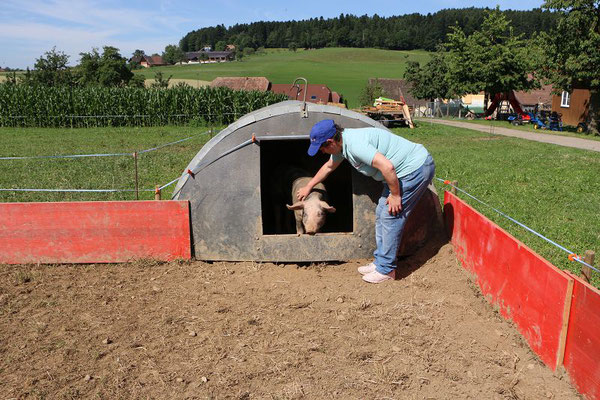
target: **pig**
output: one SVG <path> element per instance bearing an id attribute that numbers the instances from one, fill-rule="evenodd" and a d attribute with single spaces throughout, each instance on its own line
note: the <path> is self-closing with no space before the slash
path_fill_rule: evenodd
<path id="1" fill-rule="evenodd" d="M 332 213 L 337 210 L 328 204 L 326 200 L 327 193 L 324 185 L 321 183 L 315 186 L 303 201 L 298 201 L 297 195 L 297 191 L 308 183 L 311 178 L 307 172 L 303 171 L 302 175 L 293 180 L 291 193 L 294 204 L 290 206 L 286 204 L 287 208 L 294 211 L 294 215 L 296 224 L 296 231 L 298 235 L 305 233 L 313 235 L 321 229 L 325 222 L 326 216 L 325 212 Z"/>

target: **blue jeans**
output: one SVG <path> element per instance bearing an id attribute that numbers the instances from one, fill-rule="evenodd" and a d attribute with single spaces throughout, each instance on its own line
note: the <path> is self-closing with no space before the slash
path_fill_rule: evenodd
<path id="1" fill-rule="evenodd" d="M 415 171 L 399 179 L 402 202 L 402 210 L 397 216 L 390 215 L 386 201 L 390 192 L 389 187 L 384 181 L 384 188 L 376 209 L 375 233 L 376 237 L 376 249 L 374 252 L 376 270 L 382 274 L 387 274 L 396 269 L 396 265 L 397 253 L 407 218 L 418 202 L 431 182 L 433 178 L 435 170 L 435 165 L 431 155 L 428 155 L 423 165 Z"/>

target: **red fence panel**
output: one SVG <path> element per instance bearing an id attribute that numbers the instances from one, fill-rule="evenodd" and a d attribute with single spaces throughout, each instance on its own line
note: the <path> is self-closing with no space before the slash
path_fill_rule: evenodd
<path id="1" fill-rule="evenodd" d="M 572 285 L 569 277 L 498 226 L 454 195 L 446 191 L 444 201 L 444 214 L 457 257 L 465 268 L 475 275 L 484 296 L 493 304 L 498 306 L 501 313 L 504 317 L 513 321 L 531 348 L 549 368 L 555 370 L 564 346 L 566 319 L 563 315 L 568 317 L 569 303 L 565 300 Z"/>
<path id="2" fill-rule="evenodd" d="M 568 373 L 574 386 L 581 393 L 588 399 L 600 399 L 600 291 L 586 283 L 576 276 L 569 273 L 574 280 L 573 297 L 566 343 L 564 361 L 564 366 Z"/>
<path id="3" fill-rule="evenodd" d="M 125 262 L 133 259 L 148 258 L 166 260 L 180 258 L 191 259 L 191 249 L 189 211 L 188 201 L 117 201 L 115 202 L 66 202 L 44 203 L 0 203 L 0 263 L 92 263 Z"/>

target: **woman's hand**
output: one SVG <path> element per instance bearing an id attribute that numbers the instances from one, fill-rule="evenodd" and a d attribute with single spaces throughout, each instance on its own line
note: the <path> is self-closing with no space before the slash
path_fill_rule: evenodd
<path id="1" fill-rule="evenodd" d="M 312 188 L 309 186 L 304 186 L 297 191 L 296 194 L 298 201 L 302 201 L 303 200 L 307 197 L 310 192 Z"/>
<path id="2" fill-rule="evenodd" d="M 402 208 L 402 200 L 400 195 L 394 195 L 390 193 L 386 201 L 390 215 L 392 215 L 396 216 L 401 212 Z"/>

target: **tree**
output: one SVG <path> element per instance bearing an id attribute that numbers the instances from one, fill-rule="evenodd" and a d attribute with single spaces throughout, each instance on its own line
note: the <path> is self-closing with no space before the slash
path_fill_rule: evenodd
<path id="1" fill-rule="evenodd" d="M 488 12 L 479 30 L 467 36 L 460 27 L 453 27 L 445 46 L 448 52 L 446 58 L 448 70 L 447 75 L 450 91 L 457 97 L 470 93 L 478 93 L 483 90 L 486 94 L 486 99 L 497 94 L 506 93 L 513 90 L 518 91 L 539 88 L 539 82 L 530 76 L 534 68 L 532 58 L 527 53 L 527 43 L 522 39 L 522 35 L 515 35 L 511 26 L 505 15 L 497 9 Z"/>
<path id="2" fill-rule="evenodd" d="M 600 2 L 596 0 L 545 0 L 543 7 L 560 15 L 557 26 L 548 34 L 542 33 L 538 39 L 542 54 L 539 71 L 542 76 L 549 82 L 553 84 L 555 90 L 572 90 L 574 84 L 589 88 L 591 92 L 591 97 L 589 107 L 589 122 L 593 130 L 598 131 L 598 123 L 600 119 Z"/>
<path id="3" fill-rule="evenodd" d="M 227 45 L 227 43 L 225 41 L 221 40 L 222 41 L 218 41 L 215 45 L 215 51 L 224 51 Z"/>
<path id="4" fill-rule="evenodd" d="M 97 48 L 93 48 L 90 53 L 80 53 L 81 58 L 80 63 L 78 67 L 78 72 L 79 76 L 78 81 L 83 86 L 98 85 L 98 70 L 100 66 L 100 55 Z"/>
<path id="5" fill-rule="evenodd" d="M 374 79 L 376 80 L 372 83 L 368 83 L 363 89 L 361 93 L 359 98 L 359 102 L 361 106 L 372 106 L 375 99 L 383 95 L 383 89 L 378 79 Z"/>
<path id="6" fill-rule="evenodd" d="M 89 85 L 112 86 L 127 86 L 134 75 L 128 67 L 125 58 L 121 56 L 117 48 L 110 46 L 104 46 L 101 56 L 95 47 L 90 53 L 80 53 L 81 57 L 80 64 L 78 68 L 80 84 L 85 86 Z"/>
<path id="7" fill-rule="evenodd" d="M 170 80 L 172 77 L 172 75 L 165 79 L 162 73 L 163 72 L 158 71 L 155 75 L 155 80 L 151 85 L 152 88 L 168 88 Z"/>
<path id="8" fill-rule="evenodd" d="M 134 58 L 138 57 L 142 57 L 146 55 L 145 54 L 144 50 L 137 49 L 133 52 L 132 57 Z"/>
<path id="9" fill-rule="evenodd" d="M 48 86 L 68 86 L 73 85 L 74 81 L 71 69 L 67 66 L 69 58 L 63 51 L 57 51 L 54 46 L 52 49 L 36 60 L 34 67 L 34 71 L 30 72 L 30 75 L 24 79 L 24 82 Z"/>
<path id="10" fill-rule="evenodd" d="M 169 64 L 175 64 L 185 59 L 185 55 L 183 51 L 176 45 L 167 45 L 162 55 L 163 61 Z"/>
<path id="11" fill-rule="evenodd" d="M 296 52 L 298 47 L 296 43 L 296 42 L 293 41 L 288 44 L 288 49 L 291 51 Z"/>
<path id="12" fill-rule="evenodd" d="M 424 99 L 433 100 L 439 98 L 443 99 L 457 97 L 455 89 L 451 88 L 448 78 L 448 67 L 446 59 L 446 54 L 442 52 L 436 52 L 433 56 L 431 60 L 422 67 L 418 62 L 408 61 L 404 77 L 412 86 L 411 92 L 413 96 L 419 99 Z"/>
<path id="13" fill-rule="evenodd" d="M 145 87 L 145 79 L 143 75 L 135 74 L 134 75 L 129 81 L 127 85 L 128 86 L 130 87 L 143 88 Z"/>

